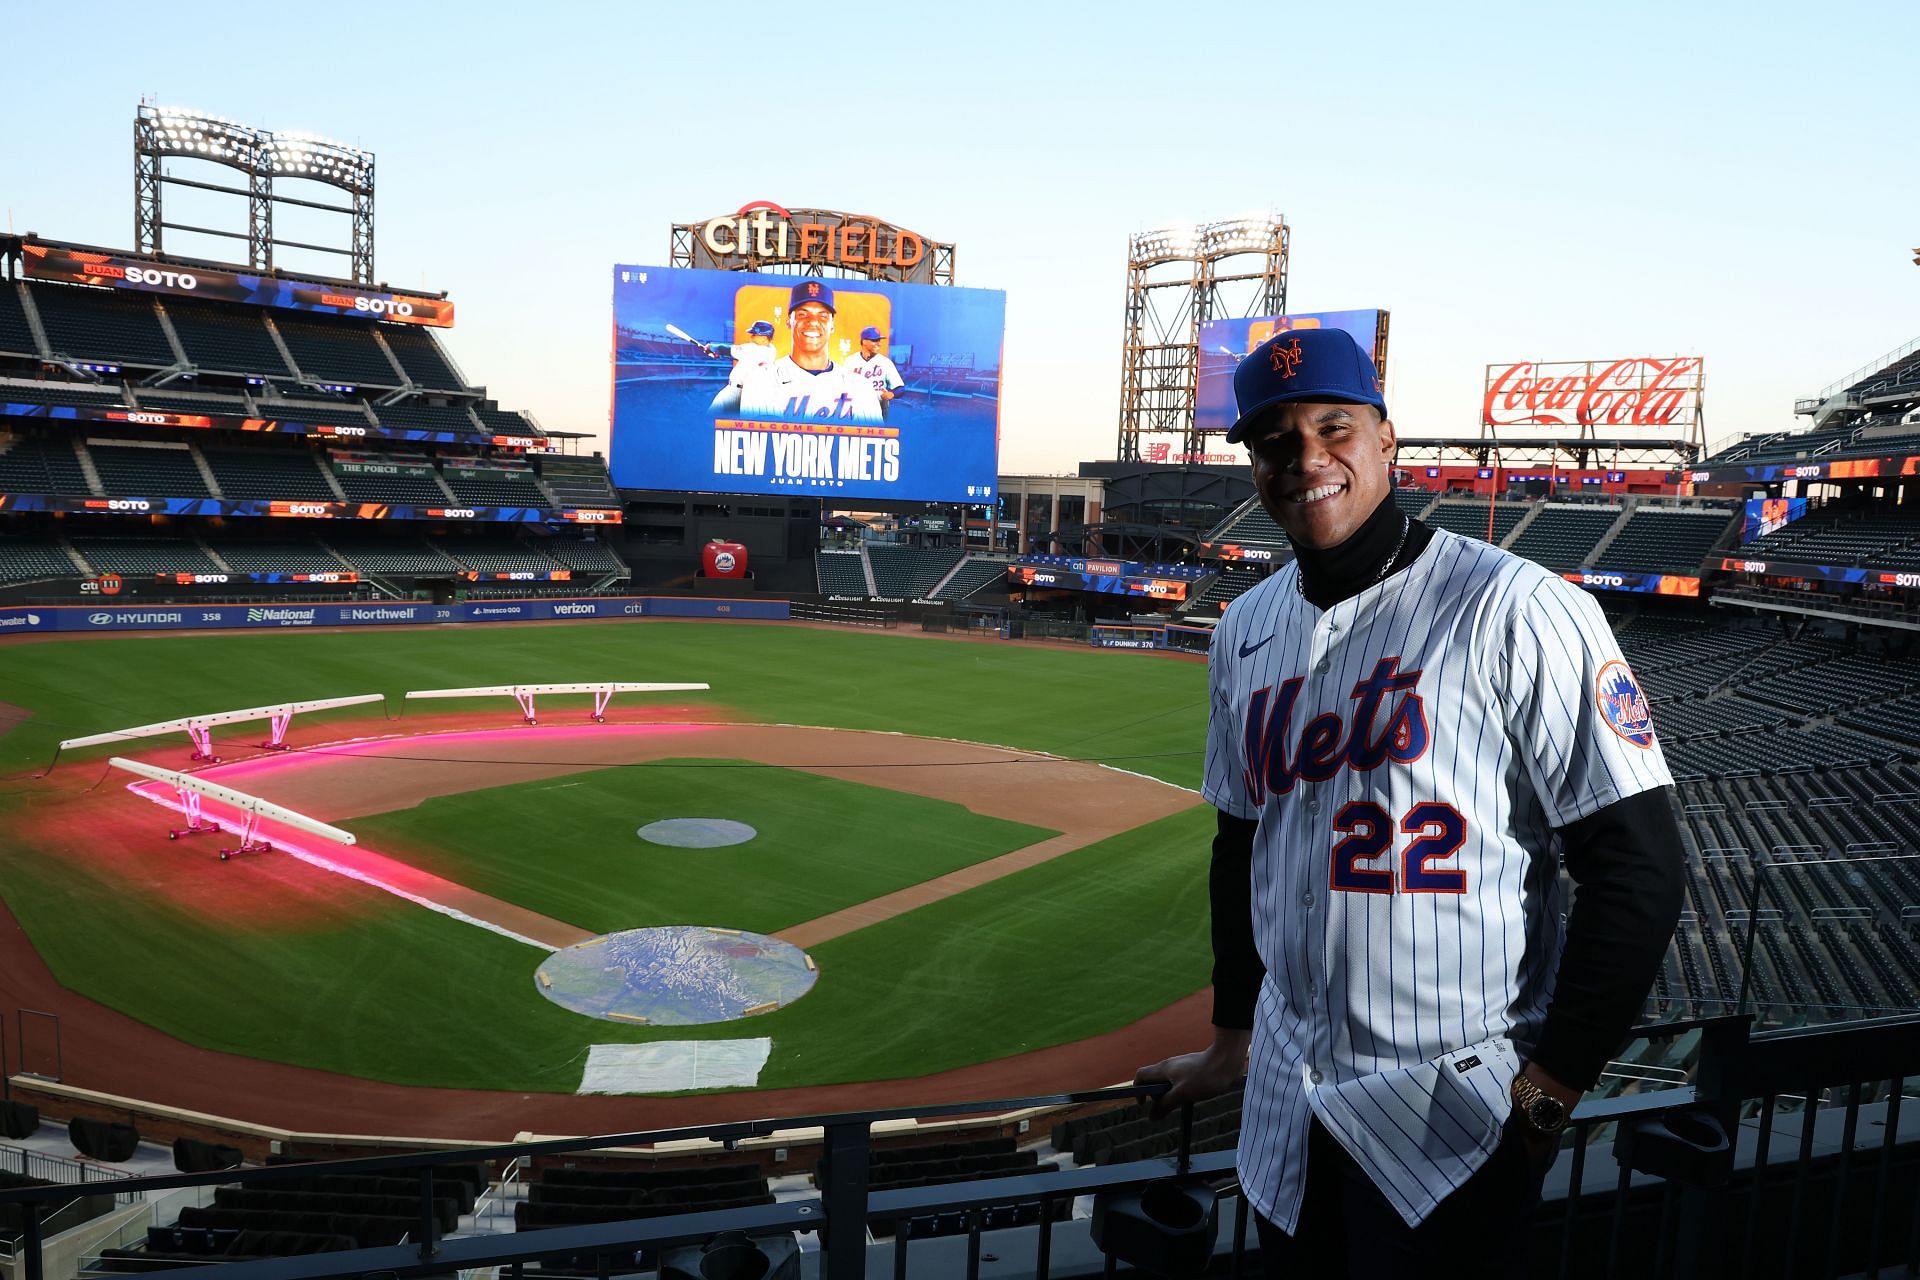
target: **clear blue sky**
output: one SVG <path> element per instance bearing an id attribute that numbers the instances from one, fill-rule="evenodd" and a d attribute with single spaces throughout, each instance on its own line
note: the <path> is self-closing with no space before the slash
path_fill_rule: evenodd
<path id="1" fill-rule="evenodd" d="M 4 5 L 10 55 L 0 89 L 0 208 L 14 229 L 115 247 L 132 242 L 131 119 L 142 94 L 269 128 L 322 132 L 378 155 L 378 275 L 396 285 L 449 291 L 461 310 L 447 344 L 469 374 L 555 429 L 605 429 L 611 263 L 665 261 L 671 223 L 729 212 L 750 199 L 869 212 L 958 245 L 959 282 L 1008 291 L 1002 471 L 1063 471 L 1115 448 L 1126 237 L 1135 230 L 1277 208 L 1293 227 L 1292 310 L 1388 307 L 1393 323 L 1388 396 L 1403 434 L 1472 433 L 1486 362 L 1672 353 L 1705 356 L 1708 437 L 1794 426 L 1790 403 L 1920 333 L 1920 176 L 1912 162 L 1913 11 L 1906 4 L 1049 6 L 1045 5 L 842 6 L 621 4 L 26 5 Z"/>

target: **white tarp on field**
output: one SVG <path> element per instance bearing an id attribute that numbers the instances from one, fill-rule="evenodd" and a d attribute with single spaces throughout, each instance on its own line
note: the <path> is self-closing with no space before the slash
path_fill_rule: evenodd
<path id="1" fill-rule="evenodd" d="M 755 1086 L 771 1052 L 771 1037 L 729 1040 L 662 1041 L 642 1044 L 599 1044 L 591 1046 L 578 1094 L 649 1094 L 701 1089 Z"/>

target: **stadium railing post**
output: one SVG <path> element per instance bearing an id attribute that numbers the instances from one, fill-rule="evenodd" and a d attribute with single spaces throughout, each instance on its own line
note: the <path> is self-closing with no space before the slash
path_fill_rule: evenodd
<path id="1" fill-rule="evenodd" d="M 866 1120 L 827 1124 L 823 1146 L 822 1255 L 821 1280 L 863 1280 L 865 1273 L 865 1249 L 869 1184 L 870 1132 Z"/>

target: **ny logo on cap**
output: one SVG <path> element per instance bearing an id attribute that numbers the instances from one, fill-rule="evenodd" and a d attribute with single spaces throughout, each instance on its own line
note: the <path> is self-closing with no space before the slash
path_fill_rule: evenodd
<path id="1" fill-rule="evenodd" d="M 816 283 L 810 283 L 806 286 L 809 297 L 818 297 L 820 293 L 820 285 Z"/>
<path id="2" fill-rule="evenodd" d="M 1276 344 L 1271 349 L 1271 366 L 1274 371 L 1281 372 L 1283 378 L 1291 378 L 1303 361 L 1304 355 L 1300 348 L 1300 339 L 1296 336 L 1289 344 L 1283 345 Z"/>

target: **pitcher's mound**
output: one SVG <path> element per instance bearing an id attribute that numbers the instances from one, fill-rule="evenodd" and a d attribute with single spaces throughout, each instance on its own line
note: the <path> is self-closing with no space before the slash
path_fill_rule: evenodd
<path id="1" fill-rule="evenodd" d="M 706 926 L 668 926 L 623 931 L 601 936 L 556 952 L 537 969 L 536 981 L 541 994 L 566 1008 L 593 1017 L 635 1025 L 676 1026 L 723 1022 L 773 1010 L 797 999 L 811 989 L 818 976 L 803 950 L 769 936 Z"/>
<path id="2" fill-rule="evenodd" d="M 715 818 L 674 818 L 656 821 L 639 829 L 637 833 L 642 839 L 658 845 L 686 848 L 715 848 L 740 844 L 752 839 L 758 834 L 752 826 L 740 822 Z"/>

